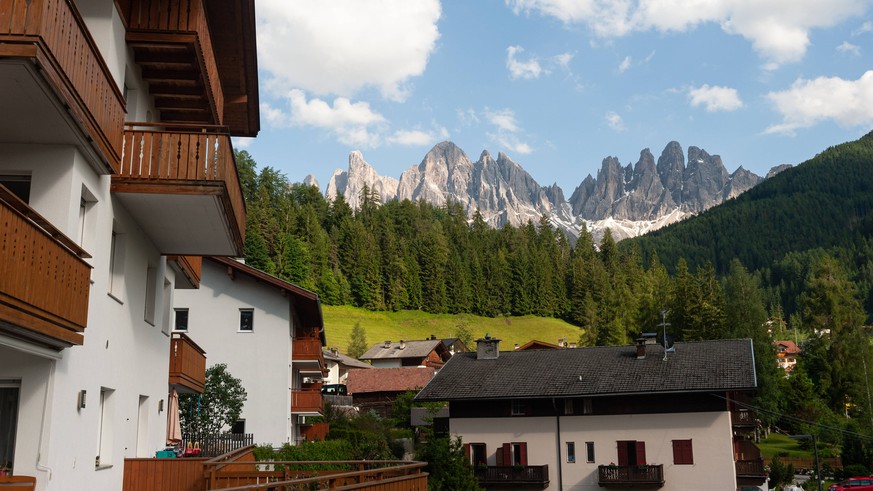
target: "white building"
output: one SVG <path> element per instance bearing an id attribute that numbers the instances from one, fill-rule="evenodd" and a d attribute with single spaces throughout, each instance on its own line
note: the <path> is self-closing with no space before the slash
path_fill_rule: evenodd
<path id="1" fill-rule="evenodd" d="M 277 446 L 302 440 L 307 427 L 299 425 L 303 417 L 322 415 L 321 380 L 326 367 L 322 351 L 325 341 L 320 302 L 316 294 L 234 260 L 223 258 L 204 258 L 200 290 L 177 291 L 174 300 L 174 331 L 187 333 L 207 352 L 209 364 L 225 363 L 230 373 L 241 381 L 248 395 L 234 432 L 253 434 L 255 443 Z"/>
<path id="2" fill-rule="evenodd" d="M 734 340 L 675 344 L 675 351 L 666 355 L 660 345 L 633 346 L 499 352 L 495 338 L 479 339 L 477 353 L 457 353 L 419 394 L 417 401 L 449 401 L 449 433 L 461 437 L 481 484 L 489 490 L 529 485 L 543 489 L 591 491 L 631 486 L 679 490 L 699 489 L 720 490 L 760 489 L 766 478 L 759 453 L 746 434 L 755 428 L 753 417 L 736 401 L 757 387 L 751 340 Z"/>
<path id="3" fill-rule="evenodd" d="M 36 476 L 38 490 L 121 489 L 125 457 L 150 456 L 165 446 L 168 391 L 171 383 L 188 390 L 202 390 L 202 372 L 168 376 L 172 298 L 177 289 L 197 287 L 199 261 L 197 255 L 242 255 L 245 213 L 229 136 L 256 136 L 259 127 L 253 0 L 164 0 L 149 3 L 158 10 L 150 13 L 142 0 L 36 0 L 8 3 L 0 12 L 0 154 L 0 463 L 11 467 L 14 474 Z M 155 13 L 183 12 L 170 22 L 159 22 Z"/>

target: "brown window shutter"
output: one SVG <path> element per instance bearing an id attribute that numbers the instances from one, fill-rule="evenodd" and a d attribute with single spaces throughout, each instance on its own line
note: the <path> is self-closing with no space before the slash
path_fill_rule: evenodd
<path id="1" fill-rule="evenodd" d="M 692 440 L 673 440 L 673 444 L 674 464 L 693 465 L 693 453 Z"/>
<path id="2" fill-rule="evenodd" d="M 510 443 L 504 443 L 502 447 L 503 461 L 503 466 L 508 466 L 512 465 L 512 451 Z"/>
<path id="3" fill-rule="evenodd" d="M 635 442 L 636 448 L 637 460 L 636 465 L 646 465 L 645 442 L 641 441 Z"/>
<path id="4" fill-rule="evenodd" d="M 617 443 L 618 465 L 625 466 L 629 465 L 628 458 L 628 444 L 632 442 L 618 441 Z"/>
<path id="5" fill-rule="evenodd" d="M 526 442 L 519 443 L 520 447 L 521 460 L 520 464 L 525 466 L 528 465 L 527 445 Z"/>
<path id="6" fill-rule="evenodd" d="M 471 447 L 469 443 L 464 443 L 463 446 L 464 451 L 467 462 L 471 462 Z"/>

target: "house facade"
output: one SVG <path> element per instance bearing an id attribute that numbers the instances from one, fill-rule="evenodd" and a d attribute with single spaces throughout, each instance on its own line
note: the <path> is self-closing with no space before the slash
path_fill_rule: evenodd
<path id="1" fill-rule="evenodd" d="M 174 332 L 188 333 L 209 355 L 209 364 L 225 363 L 229 373 L 240 380 L 247 393 L 247 399 L 233 432 L 253 434 L 255 444 L 269 444 L 276 446 L 300 441 L 305 430 L 305 417 L 320 416 L 323 411 L 321 392 L 322 376 L 326 368 L 322 350 L 325 338 L 319 298 L 316 294 L 232 259 L 207 257 L 203 262 L 200 290 L 179 291 L 174 298 Z"/>
<path id="2" fill-rule="evenodd" d="M 19 475 L 35 476 L 38 490 L 121 489 L 126 457 L 150 457 L 166 445 L 168 390 L 202 391 L 204 354 L 193 339 L 171 339 L 172 297 L 182 289 L 198 287 L 200 255 L 242 255 L 246 211 L 233 157 L 231 136 L 256 136 L 259 126 L 253 1 L 34 0 L 9 3 L 0 13 L 0 146 L 0 408 L 0 463 Z M 172 374 L 173 350 L 193 358 Z"/>
<path id="3" fill-rule="evenodd" d="M 324 385 L 347 384 L 349 371 L 353 369 L 372 369 L 372 366 L 339 352 L 336 348 L 322 350 L 325 361 L 328 375 L 324 379 Z"/>
<path id="4" fill-rule="evenodd" d="M 661 346 L 641 343 L 637 346 L 534 350 L 499 352 L 496 339 L 479 339 L 477 353 L 456 354 L 420 393 L 416 401 L 449 403 L 449 432 L 461 438 L 480 483 L 489 490 L 516 488 L 591 490 L 633 487 L 637 488 L 731 490 L 761 489 L 766 479 L 763 462 L 747 435 L 754 427 L 753 417 L 740 402 L 757 386 L 750 340 L 677 343 L 674 352 L 665 353 Z"/>
<path id="5" fill-rule="evenodd" d="M 773 342 L 776 352 L 778 366 L 786 372 L 786 374 L 790 374 L 797 362 L 797 360 L 800 354 L 800 349 L 793 340 L 779 340 Z"/>
<path id="6" fill-rule="evenodd" d="M 364 412 L 372 410 L 384 417 L 391 417 L 391 409 L 398 396 L 409 391 L 418 391 L 432 380 L 437 370 L 433 367 L 402 367 L 398 368 L 355 369 L 349 371 L 348 384 L 348 391 L 351 396 L 355 407 Z"/>

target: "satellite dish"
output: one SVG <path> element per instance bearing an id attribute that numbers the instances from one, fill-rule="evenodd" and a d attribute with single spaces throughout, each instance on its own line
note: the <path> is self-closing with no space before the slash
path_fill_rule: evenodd
<path id="1" fill-rule="evenodd" d="M 673 337 L 665 333 L 663 341 L 663 345 L 665 350 L 665 352 L 675 352 L 674 343 Z"/>

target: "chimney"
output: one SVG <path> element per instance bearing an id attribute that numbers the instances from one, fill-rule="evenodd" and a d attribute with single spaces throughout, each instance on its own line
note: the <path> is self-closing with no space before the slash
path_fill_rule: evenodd
<path id="1" fill-rule="evenodd" d="M 642 337 L 636 339 L 636 347 L 637 359 L 644 359 L 646 356 L 646 339 Z"/>
<path id="2" fill-rule="evenodd" d="M 486 333 L 485 337 L 476 340 L 477 346 L 477 360 L 482 360 L 497 359 L 499 355 L 499 339 L 490 337 L 490 334 Z"/>
<path id="3" fill-rule="evenodd" d="M 329 349 L 334 356 L 338 356 L 339 352 L 338 353 L 338 349 L 339 348 L 333 347 Z"/>
<path id="4" fill-rule="evenodd" d="M 430 339 L 431 340 L 435 340 L 437 339 L 435 335 L 433 334 L 431 334 Z"/>
<path id="5" fill-rule="evenodd" d="M 383 346 L 386 349 L 391 347 L 391 341 L 389 340 L 385 340 Z"/>
<path id="6" fill-rule="evenodd" d="M 399 349 L 405 349 L 406 345 L 404 340 L 401 339 L 399 342 Z"/>

